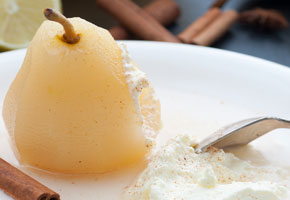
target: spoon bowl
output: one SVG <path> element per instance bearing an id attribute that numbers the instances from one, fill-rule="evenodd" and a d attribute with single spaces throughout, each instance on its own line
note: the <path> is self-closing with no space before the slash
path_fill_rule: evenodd
<path id="1" fill-rule="evenodd" d="M 222 148 L 248 144 L 250 142 L 277 128 L 290 128 L 290 121 L 284 119 L 273 117 L 266 117 L 261 117 L 251 118 L 236 122 L 226 126 L 220 129 L 207 137 L 201 141 L 197 147 L 196 153 L 204 152 L 209 146 L 213 146 L 217 148 Z"/>

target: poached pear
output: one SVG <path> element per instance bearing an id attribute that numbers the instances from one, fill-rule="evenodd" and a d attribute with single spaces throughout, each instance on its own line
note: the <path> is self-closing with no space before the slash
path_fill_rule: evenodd
<path id="1" fill-rule="evenodd" d="M 47 18 L 54 21 L 44 21 L 38 30 L 30 44 L 21 68 L 9 89 L 4 102 L 3 111 L 3 117 L 14 147 L 14 152 L 21 163 L 53 172 L 70 173 L 103 173 L 126 166 L 141 160 L 150 150 L 150 137 L 153 137 L 160 127 L 160 106 L 159 101 L 155 96 L 153 89 L 149 83 L 137 88 L 138 95 L 133 98 L 132 86 L 125 72 L 122 50 L 107 30 L 96 26 L 80 18 L 67 19 L 63 16 L 50 9 L 46 9 L 45 14 Z M 141 71 L 130 59 L 133 71 Z"/>

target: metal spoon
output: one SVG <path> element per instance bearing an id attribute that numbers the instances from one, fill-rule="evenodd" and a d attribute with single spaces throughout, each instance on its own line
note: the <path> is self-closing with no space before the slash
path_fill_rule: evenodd
<path id="1" fill-rule="evenodd" d="M 240 145 L 244 145 L 277 128 L 290 128 L 290 121 L 278 118 L 272 117 L 258 117 L 256 118 L 252 118 L 236 122 L 227 126 L 226 126 L 210 135 L 201 141 L 196 148 L 196 152 L 199 153 L 204 152 L 209 146 L 213 146 L 217 148 L 223 148 L 227 147 Z"/>

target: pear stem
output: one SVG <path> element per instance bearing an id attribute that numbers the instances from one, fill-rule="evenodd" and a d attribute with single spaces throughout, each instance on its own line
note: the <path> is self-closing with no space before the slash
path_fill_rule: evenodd
<path id="1" fill-rule="evenodd" d="M 76 33 L 73 26 L 67 18 L 60 13 L 50 8 L 46 8 L 44 11 L 44 14 L 47 19 L 53 21 L 60 23 L 63 27 L 65 31 L 65 32 L 63 35 L 63 40 L 68 43 L 70 44 L 74 44 L 78 42 L 80 40 L 80 36 L 77 34 Z"/>

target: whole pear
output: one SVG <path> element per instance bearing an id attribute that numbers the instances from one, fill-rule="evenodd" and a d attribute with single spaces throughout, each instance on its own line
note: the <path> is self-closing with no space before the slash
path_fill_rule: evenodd
<path id="1" fill-rule="evenodd" d="M 143 159 L 150 149 L 144 130 L 144 122 L 155 132 L 160 128 L 160 108 L 159 101 L 155 99 L 152 88 L 145 88 L 139 98 L 139 108 L 137 108 L 125 78 L 122 53 L 119 47 L 107 30 L 96 26 L 80 18 L 65 19 L 73 28 L 74 36 L 60 24 L 52 21 L 45 21 L 38 30 L 28 48 L 25 59 L 21 68 L 9 89 L 5 99 L 3 110 L 3 116 L 6 126 L 11 137 L 15 152 L 20 162 L 35 167 L 54 172 L 71 173 L 97 173 L 106 172 L 126 166 Z M 77 40 L 69 41 L 68 35 Z"/>

